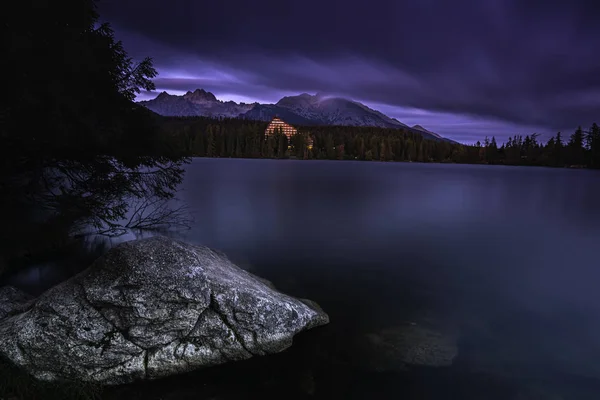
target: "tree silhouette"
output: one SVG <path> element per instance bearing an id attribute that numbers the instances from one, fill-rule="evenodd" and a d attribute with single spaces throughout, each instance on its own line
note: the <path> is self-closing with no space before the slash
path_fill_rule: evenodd
<path id="1" fill-rule="evenodd" d="M 584 142 L 584 134 L 581 125 L 571 136 L 569 142 L 567 146 L 568 152 L 568 160 L 569 164 L 574 165 L 583 165 L 585 161 L 584 148 L 583 146 Z"/>
<path id="2" fill-rule="evenodd" d="M 535 133 L 526 136 L 514 135 L 499 147 L 495 137 L 488 138 L 484 143 L 478 142 L 474 145 L 463 145 L 442 140 L 425 139 L 417 133 L 394 129 L 370 127 L 338 126 L 307 126 L 298 128 L 300 133 L 291 137 L 290 143 L 292 151 L 296 158 L 315 159 L 440 162 L 501 164 L 506 165 L 531 165 L 561 167 L 575 165 L 568 155 L 570 150 L 577 149 L 572 138 L 569 145 L 565 146 L 560 132 L 543 144 L 539 139 L 539 135 Z M 240 152 L 228 153 L 227 156 L 254 158 L 275 158 L 284 154 L 280 146 L 281 142 L 275 135 L 263 136 L 268 122 L 228 118 L 217 120 L 206 117 L 166 117 L 162 126 L 168 136 L 185 138 L 176 142 L 183 144 L 182 150 L 188 155 L 203 156 L 185 139 L 187 131 L 196 132 L 206 140 L 210 139 L 215 125 L 219 125 L 220 135 L 226 137 L 229 142 L 234 143 L 236 139 L 245 144 Z M 579 141 L 582 161 L 579 165 L 598 169 L 600 142 L 597 125 L 593 125 L 588 131 L 581 131 L 579 140 L 575 134 L 575 142 Z M 305 148 L 309 135 L 313 142 L 312 151 Z"/>
<path id="3" fill-rule="evenodd" d="M 0 190 L 3 194 L 0 210 L 0 219 L 13 229 L 2 228 L 0 252 L 9 258 L 50 246 L 82 226 L 91 226 L 101 229 L 113 227 L 126 216 L 131 198 L 169 200 L 183 177 L 182 163 L 186 161 L 177 145 L 161 134 L 158 117 L 132 101 L 140 90 L 154 90 L 152 79 L 157 75 L 149 58 L 136 63 L 128 55 L 107 24 L 99 25 L 95 2 L 90 0 L 66 0 L 58 2 L 39 0 L 23 0 L 4 9 L 2 15 L 3 42 L 1 64 L 4 75 L 10 77 L 0 102 Z"/>
<path id="4" fill-rule="evenodd" d="M 586 145 L 589 151 L 589 163 L 592 168 L 600 168 L 600 127 L 594 122 L 586 136 Z"/>
<path id="5" fill-rule="evenodd" d="M 497 143 L 495 137 L 492 137 L 492 138 L 488 145 L 487 146 L 486 156 L 488 163 L 489 163 L 493 164 L 497 162 L 498 154 L 498 148 Z"/>

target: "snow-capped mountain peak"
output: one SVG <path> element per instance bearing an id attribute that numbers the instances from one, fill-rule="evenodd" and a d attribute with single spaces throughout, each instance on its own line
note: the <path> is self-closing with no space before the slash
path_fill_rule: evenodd
<path id="1" fill-rule="evenodd" d="M 387 128 L 400 128 L 420 133 L 426 137 L 435 138 L 442 138 L 437 134 L 429 131 L 418 125 L 411 128 L 397 120 L 388 116 L 361 103 L 341 97 L 320 92 L 313 95 L 306 93 L 294 96 L 285 96 L 275 104 L 263 104 L 257 103 L 249 104 L 218 100 L 214 94 L 203 89 L 197 89 L 193 92 L 189 91 L 182 96 L 171 95 L 166 92 L 161 92 L 155 99 L 139 102 L 156 113 L 167 116 L 239 117 L 248 119 L 269 120 L 277 116 L 292 124 L 303 125 L 369 126 Z"/>

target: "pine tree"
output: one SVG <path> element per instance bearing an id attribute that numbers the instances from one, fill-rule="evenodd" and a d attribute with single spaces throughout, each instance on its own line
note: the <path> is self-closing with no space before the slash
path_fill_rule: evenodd
<path id="1" fill-rule="evenodd" d="M 206 150 L 204 140 L 204 136 L 201 132 L 197 132 L 194 138 L 193 143 L 193 147 L 191 150 L 192 154 L 199 157 L 203 157 L 206 156 Z"/>
<path id="2" fill-rule="evenodd" d="M 206 156 L 209 157 L 216 157 L 217 155 L 215 139 L 215 134 L 213 133 L 213 129 L 212 125 L 209 125 L 208 129 L 208 133 L 206 143 Z"/>
<path id="3" fill-rule="evenodd" d="M 589 166 L 592 168 L 600 168 L 600 127 L 595 123 L 593 123 L 587 135 L 587 145 L 589 149 L 590 159 Z"/>
<path id="4" fill-rule="evenodd" d="M 277 151 L 277 158 L 286 158 L 287 156 L 288 145 L 289 145 L 287 136 L 285 135 L 280 131 L 280 132 L 276 134 L 276 139 L 278 144 Z"/>
<path id="5" fill-rule="evenodd" d="M 380 152 L 379 150 L 380 155 L 379 160 L 382 161 L 389 161 L 389 159 L 387 157 L 387 149 L 386 145 L 385 140 L 382 140 L 380 144 Z"/>
<path id="6" fill-rule="evenodd" d="M 184 152 L 161 131 L 156 116 L 133 101 L 140 90 L 155 90 L 152 79 L 158 75 L 149 57 L 135 64 L 108 24 L 101 24 L 94 0 L 64 0 L 53 2 L 41 0 L 22 0 L 2 9 L 2 54 L 0 66 L 6 78 L 0 103 L 0 220 L 7 225 L 0 230 L 0 255 L 10 258 L 15 253 L 43 251 L 68 238 L 72 232 L 85 228 L 101 230 L 117 228 L 135 200 L 169 200 L 183 177 Z"/>
<path id="7" fill-rule="evenodd" d="M 569 164 L 572 165 L 583 165 L 585 161 L 584 146 L 584 135 L 581 126 L 571 135 L 567 148 L 568 148 Z"/>
<path id="8" fill-rule="evenodd" d="M 424 159 L 423 142 L 421 140 L 418 145 L 417 156 L 417 160 L 418 162 L 422 162 L 426 161 Z"/>
<path id="9" fill-rule="evenodd" d="M 305 154 L 307 150 L 307 140 L 306 135 L 302 133 L 299 133 L 292 136 L 292 150 L 294 155 L 298 158 L 305 158 Z"/>
<path id="10" fill-rule="evenodd" d="M 235 147 L 234 156 L 237 158 L 239 158 L 243 156 L 242 144 L 242 140 L 243 138 L 241 134 L 242 133 L 237 132 L 239 133 L 235 136 Z"/>
<path id="11" fill-rule="evenodd" d="M 486 147 L 486 161 L 491 164 L 492 164 L 496 163 L 498 154 L 498 149 L 496 140 L 494 136 L 493 136 L 491 140 Z"/>
<path id="12" fill-rule="evenodd" d="M 336 158 L 336 154 L 334 141 L 333 136 L 332 134 L 328 134 L 325 139 L 325 150 L 327 158 L 328 159 L 332 160 Z"/>

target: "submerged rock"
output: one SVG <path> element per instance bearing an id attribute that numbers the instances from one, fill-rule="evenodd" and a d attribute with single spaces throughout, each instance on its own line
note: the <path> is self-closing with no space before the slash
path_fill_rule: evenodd
<path id="1" fill-rule="evenodd" d="M 414 365 L 436 367 L 443 367 L 452 365 L 454 359 L 458 353 L 458 334 L 454 331 L 445 331 L 413 322 L 409 322 L 377 332 L 368 334 L 362 337 L 358 345 L 357 361 L 361 362 L 361 367 L 378 371 L 404 371 L 408 365 Z"/>
<path id="2" fill-rule="evenodd" d="M 44 293 L 25 311 L 0 322 L 0 354 L 38 379 L 49 381 L 73 379 L 104 384 L 118 384 L 173 375 L 204 367 L 282 351 L 291 345 L 293 336 L 300 332 L 329 322 L 328 316 L 313 302 L 294 298 L 274 290 L 262 280 L 234 265 L 222 254 L 205 247 L 192 245 L 159 236 L 118 245 L 80 274 Z"/>
<path id="3" fill-rule="evenodd" d="M 1 320 L 13 314 L 18 312 L 25 307 L 26 304 L 33 299 L 33 297 L 11 286 L 6 286 L 1 288 L 0 289 L 0 320 Z"/>

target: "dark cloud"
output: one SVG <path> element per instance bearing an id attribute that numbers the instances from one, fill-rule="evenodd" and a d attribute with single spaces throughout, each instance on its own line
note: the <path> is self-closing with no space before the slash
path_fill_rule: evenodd
<path id="1" fill-rule="evenodd" d="M 111 22 L 123 39 L 128 50 L 135 56 L 152 55 L 162 75 L 156 86 L 173 90 L 187 90 L 199 87 L 250 98 L 275 98 L 279 94 L 321 91 L 342 94 L 361 101 L 408 109 L 428 110 L 446 115 L 468 115 L 486 118 L 493 124 L 504 120 L 506 127 L 537 127 L 544 131 L 570 130 L 580 124 L 587 125 L 600 117 L 600 5 L 593 1 L 552 2 L 509 0 L 467 0 L 451 2 L 443 0 L 325 1 L 306 0 L 301 2 L 224 0 L 211 2 L 184 0 L 173 2 L 153 0 L 104 0 L 99 4 L 102 17 Z"/>

